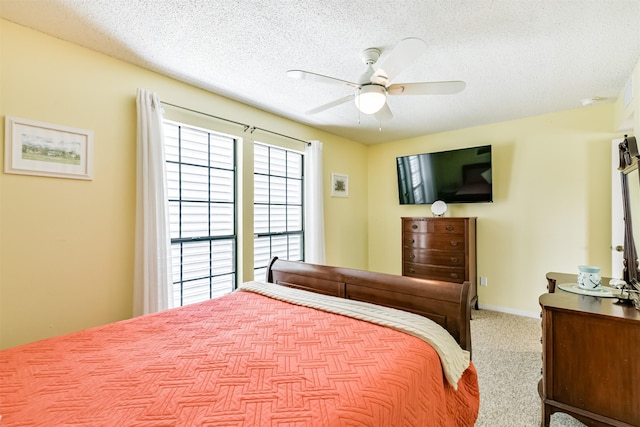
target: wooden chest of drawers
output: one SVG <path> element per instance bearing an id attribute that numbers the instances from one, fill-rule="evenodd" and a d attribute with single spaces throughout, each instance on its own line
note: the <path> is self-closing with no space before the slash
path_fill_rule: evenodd
<path id="1" fill-rule="evenodd" d="M 576 274 L 546 273 L 550 293 L 541 295 L 539 300 L 542 310 L 542 352 L 543 360 L 542 379 L 538 385 L 542 403 L 542 426 L 549 427 L 552 413 L 561 412 L 569 414 L 586 425 L 596 427 L 612 426 L 619 427 L 639 427 L 640 421 L 640 312 L 628 304 L 619 304 L 616 299 L 574 294 L 555 288 L 560 284 L 577 282 Z M 608 283 L 610 279 L 603 277 L 603 283 Z"/>
<path id="2" fill-rule="evenodd" d="M 402 274 L 406 276 L 460 283 L 470 281 L 471 304 L 477 308 L 476 238 L 476 218 L 414 217 L 402 217 L 402 253 L 403 265 Z"/>

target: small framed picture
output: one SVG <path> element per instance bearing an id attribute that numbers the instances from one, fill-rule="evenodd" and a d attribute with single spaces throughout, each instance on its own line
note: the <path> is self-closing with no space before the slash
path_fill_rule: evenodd
<path id="1" fill-rule="evenodd" d="M 333 173 L 331 175 L 331 196 L 336 197 L 348 197 L 348 175 Z"/>
<path id="2" fill-rule="evenodd" d="M 74 128 L 15 117 L 7 116 L 5 120 L 5 173 L 32 175 L 40 176 L 89 180 L 93 180 L 93 131 Z"/>

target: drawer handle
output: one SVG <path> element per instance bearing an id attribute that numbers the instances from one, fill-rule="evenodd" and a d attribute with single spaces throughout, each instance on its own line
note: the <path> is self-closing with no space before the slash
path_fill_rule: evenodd
<path id="1" fill-rule="evenodd" d="M 409 257 L 409 259 L 414 259 L 415 258 L 415 254 L 411 254 Z"/>
<path id="2" fill-rule="evenodd" d="M 451 260 L 451 262 L 456 263 L 458 262 L 458 258 L 452 257 Z"/>
<path id="3" fill-rule="evenodd" d="M 411 244 L 415 243 L 415 240 L 414 239 L 410 239 L 409 242 Z"/>
<path id="4" fill-rule="evenodd" d="M 447 231 L 451 231 L 455 228 L 452 225 L 448 225 L 445 227 Z"/>
<path id="5" fill-rule="evenodd" d="M 452 241 L 450 242 L 451 246 L 458 246 L 458 242 L 456 241 Z"/>
<path id="6" fill-rule="evenodd" d="M 411 227 L 413 230 L 414 228 L 414 230 L 418 228 L 417 224 L 413 224 Z"/>
<path id="7" fill-rule="evenodd" d="M 450 277 L 456 279 L 458 278 L 458 274 L 456 273 L 452 273 L 451 272 Z"/>
<path id="8" fill-rule="evenodd" d="M 409 271 L 411 273 L 415 273 L 415 270 L 412 268 L 410 268 Z"/>

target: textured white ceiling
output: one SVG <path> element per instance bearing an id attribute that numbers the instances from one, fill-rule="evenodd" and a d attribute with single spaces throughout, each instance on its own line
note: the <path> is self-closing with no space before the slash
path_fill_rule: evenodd
<path id="1" fill-rule="evenodd" d="M 0 0 L 0 17 L 77 44 L 162 73 L 203 88 L 277 114 L 364 143 L 377 143 L 580 107 L 581 99 L 597 96 L 612 102 L 626 85 L 640 56 L 640 0 L 399 0 L 247 0 L 190 0 Z M 415 36 L 427 42 L 428 51 L 393 82 L 464 80 L 468 85 L 461 94 L 434 96 L 393 96 L 388 101 L 395 118 L 380 125 L 372 116 L 359 115 L 352 102 L 312 116 L 304 112 L 349 94 L 349 88 L 287 78 L 287 69 L 302 69 L 354 82 L 365 69 L 359 54 L 367 47 L 382 49 L 381 61 L 399 40 Z M 210 113 L 225 116 L 223 111 Z"/>

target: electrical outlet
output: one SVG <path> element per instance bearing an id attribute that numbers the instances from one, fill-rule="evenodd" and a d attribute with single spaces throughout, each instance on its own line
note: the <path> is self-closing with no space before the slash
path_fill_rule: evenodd
<path id="1" fill-rule="evenodd" d="M 487 285 L 487 278 L 485 277 L 480 277 L 480 286 L 482 286 L 486 287 Z"/>

